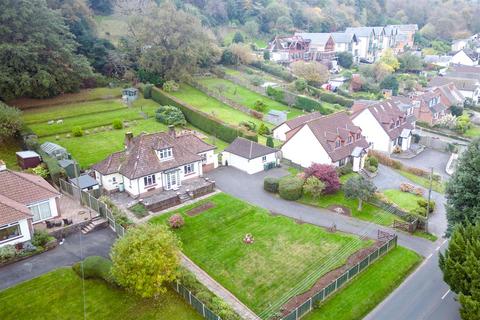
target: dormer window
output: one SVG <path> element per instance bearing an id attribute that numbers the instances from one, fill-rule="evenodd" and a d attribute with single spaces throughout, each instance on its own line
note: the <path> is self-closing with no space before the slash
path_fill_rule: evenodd
<path id="1" fill-rule="evenodd" d="M 172 158 L 173 153 L 172 152 L 172 148 L 166 148 L 158 151 L 158 155 L 161 160 L 166 160 L 170 158 Z"/>
<path id="2" fill-rule="evenodd" d="M 361 139 L 361 134 L 359 133 L 357 133 L 356 138 L 357 140 Z"/>
<path id="3" fill-rule="evenodd" d="M 348 144 L 352 143 L 353 137 L 352 136 L 348 136 L 347 141 Z"/>
<path id="4" fill-rule="evenodd" d="M 339 139 L 337 139 L 335 143 L 335 148 L 339 148 L 341 145 L 341 140 Z"/>
<path id="5" fill-rule="evenodd" d="M 397 120 L 396 123 L 397 128 L 400 124 L 400 120 Z"/>

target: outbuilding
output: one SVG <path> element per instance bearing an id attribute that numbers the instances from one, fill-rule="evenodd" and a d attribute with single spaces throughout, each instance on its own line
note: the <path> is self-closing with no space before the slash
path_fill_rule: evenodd
<path id="1" fill-rule="evenodd" d="M 82 175 L 77 178 L 72 178 L 68 180 L 74 185 L 78 187 L 83 191 L 87 191 L 92 190 L 99 189 L 99 184 L 96 179 L 95 179 L 89 175 L 85 174 L 86 175 Z"/>
<path id="2" fill-rule="evenodd" d="M 276 149 L 256 143 L 256 142 L 239 137 L 237 137 L 222 153 L 222 164 L 226 166 L 232 166 L 237 168 L 250 174 L 254 174 L 266 170 L 273 168 L 279 165 L 281 160 L 280 151 Z"/>
<path id="3" fill-rule="evenodd" d="M 31 151 L 27 150 L 29 151 L 22 151 L 16 152 L 17 163 L 23 170 L 36 167 L 42 162 L 41 157 L 37 152 Z"/>

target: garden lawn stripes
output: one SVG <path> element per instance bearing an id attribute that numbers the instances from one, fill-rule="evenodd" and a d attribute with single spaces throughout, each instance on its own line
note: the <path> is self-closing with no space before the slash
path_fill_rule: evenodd
<path id="1" fill-rule="evenodd" d="M 36 320 L 51 319 L 66 319 L 77 320 L 84 319 L 84 312 L 82 282 L 81 278 L 70 268 L 61 268 L 0 292 L 0 319 Z M 167 292 L 157 300 L 145 299 L 132 295 L 121 289 L 107 284 L 102 280 L 85 280 L 85 290 L 86 310 L 85 318 L 90 319 L 115 319 L 120 318 L 124 320 L 142 319 L 149 320 L 159 319 L 178 320 L 190 319 L 199 320 L 203 318 L 191 307 L 173 289 L 167 288 Z"/>
<path id="2" fill-rule="evenodd" d="M 183 215 L 186 225 L 175 231 L 183 242 L 183 251 L 192 260 L 259 315 L 281 299 L 285 299 L 285 294 L 289 292 L 301 281 L 303 291 L 307 290 L 324 274 L 344 264 L 349 256 L 360 249 L 371 245 L 372 241 L 365 241 L 355 236 L 342 233 L 329 233 L 325 229 L 309 224 L 298 224 L 294 220 L 281 216 L 272 216 L 269 212 L 222 193 L 190 206 L 174 211 Z M 193 217 L 185 213 L 206 201 L 212 202 L 215 206 Z M 307 280 L 305 274 L 310 274 L 327 261 L 334 261 L 327 270 L 323 270 Z M 165 223 L 173 212 L 151 219 L 152 223 Z M 250 233 L 254 238 L 254 243 L 249 245 L 243 243 L 244 236 Z M 293 296 L 287 294 L 287 300 Z M 274 312 L 280 311 L 280 305 Z"/>

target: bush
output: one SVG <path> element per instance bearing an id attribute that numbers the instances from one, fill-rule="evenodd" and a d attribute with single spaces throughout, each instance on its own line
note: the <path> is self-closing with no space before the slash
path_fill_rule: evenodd
<path id="1" fill-rule="evenodd" d="M 268 136 L 266 142 L 266 146 L 273 148 L 275 147 L 274 144 L 273 138 L 270 136 Z"/>
<path id="2" fill-rule="evenodd" d="M 167 106 L 162 106 L 156 110 L 156 117 L 157 121 L 167 125 L 182 126 L 186 125 L 186 121 L 184 115 L 180 109 L 174 106 L 170 106 L 166 105 Z"/>
<path id="3" fill-rule="evenodd" d="M 278 77 L 288 82 L 292 82 L 295 78 L 292 74 L 281 66 L 276 64 L 267 64 L 260 61 L 255 61 L 251 63 L 251 65 L 259 69 Z"/>
<path id="4" fill-rule="evenodd" d="M 83 276 L 84 279 L 101 279 L 106 281 L 109 283 L 114 283 L 113 278 L 111 274 L 112 262 L 104 257 L 98 256 L 89 256 L 83 260 L 83 273 L 82 270 L 82 263 L 80 262 L 75 263 L 71 268 L 81 277 Z"/>
<path id="5" fill-rule="evenodd" d="M 110 210 L 115 219 L 116 223 L 118 223 L 124 227 L 129 227 L 132 223 L 132 222 L 128 217 L 125 212 L 124 212 L 115 205 L 111 200 L 111 199 L 106 196 L 102 196 L 98 199 L 102 202 L 105 203 Z"/>
<path id="6" fill-rule="evenodd" d="M 251 84 L 255 86 L 259 86 L 263 84 L 264 82 L 264 81 L 261 77 L 257 76 L 253 76 L 250 80 Z"/>
<path id="7" fill-rule="evenodd" d="M 280 197 L 281 197 L 286 200 L 294 201 L 300 199 L 302 195 L 302 191 L 304 182 L 304 180 L 298 177 L 285 177 L 279 181 L 279 185 L 278 188 Z"/>
<path id="8" fill-rule="evenodd" d="M 294 82 L 295 88 L 298 92 L 304 92 L 307 87 L 307 81 L 303 79 L 298 79 Z"/>
<path id="9" fill-rule="evenodd" d="M 143 89 L 143 94 L 145 99 L 151 99 L 152 97 L 152 91 L 153 85 L 151 84 L 146 84 Z"/>
<path id="10" fill-rule="evenodd" d="M 347 52 L 339 52 L 337 55 L 338 60 L 338 64 L 342 67 L 347 69 L 351 67 L 353 63 L 353 57 L 351 53 Z"/>
<path id="11" fill-rule="evenodd" d="M 73 127 L 72 130 L 72 135 L 75 137 L 79 137 L 83 136 L 84 132 L 82 128 L 77 126 L 78 127 Z"/>
<path id="12" fill-rule="evenodd" d="M 325 187 L 324 192 L 326 194 L 331 194 L 335 193 L 339 190 L 341 185 L 338 176 L 337 172 L 335 167 L 331 165 L 321 164 L 315 163 L 305 170 L 305 174 L 307 178 L 311 176 L 314 176 L 319 179 L 325 183 Z"/>
<path id="13" fill-rule="evenodd" d="M 374 157 L 376 156 L 371 155 L 369 156 L 368 156 L 366 160 L 366 164 L 373 167 L 378 168 L 378 158 Z"/>
<path id="14" fill-rule="evenodd" d="M 422 208 L 426 211 L 428 204 L 428 200 L 424 199 L 419 199 L 417 202 L 418 206 Z M 429 213 L 432 213 L 435 209 L 436 205 L 435 201 L 431 200 L 430 202 Z"/>
<path id="15" fill-rule="evenodd" d="M 139 202 L 132 206 L 128 208 L 137 218 L 142 218 L 148 216 L 149 213 L 147 208 L 146 208 L 144 204 Z"/>
<path id="16" fill-rule="evenodd" d="M 123 123 L 120 119 L 117 119 L 113 120 L 112 126 L 113 128 L 118 130 L 123 128 Z"/>
<path id="17" fill-rule="evenodd" d="M 303 192 L 304 194 L 313 198 L 319 198 L 322 194 L 325 188 L 325 183 L 313 176 L 309 176 L 311 177 L 307 178 L 303 186 Z"/>
<path id="18" fill-rule="evenodd" d="M 338 176 L 343 176 L 349 174 L 353 172 L 353 165 L 351 163 L 347 163 L 346 165 L 339 167 L 336 168 L 336 169 Z"/>
<path id="19" fill-rule="evenodd" d="M 269 135 L 270 133 L 270 131 L 268 127 L 263 123 L 261 123 L 258 130 L 258 134 L 262 135 L 266 136 L 264 135 Z"/>
<path id="20" fill-rule="evenodd" d="M 45 246 L 49 241 L 53 240 L 53 237 L 49 235 L 46 231 L 42 230 L 36 230 L 31 241 L 32 244 L 37 247 L 45 247 Z"/>
<path id="21" fill-rule="evenodd" d="M 6 245 L 1 247 L 0 248 L 0 262 L 7 261 L 15 257 L 16 255 L 16 250 L 14 246 L 12 245 Z"/>
<path id="22" fill-rule="evenodd" d="M 164 91 L 169 92 L 174 92 L 179 90 L 179 86 L 175 81 L 171 80 L 164 82 L 162 87 Z"/>
<path id="23" fill-rule="evenodd" d="M 284 94 L 283 90 L 274 88 L 275 87 L 268 86 L 266 90 L 267 95 L 275 100 L 275 101 L 286 104 L 286 103 L 284 100 Z"/>
<path id="24" fill-rule="evenodd" d="M 175 214 L 170 217 L 169 216 L 168 222 L 171 228 L 176 229 L 178 229 L 182 227 L 185 223 L 185 222 L 183 218 L 180 214 Z"/>
<path id="25" fill-rule="evenodd" d="M 392 159 L 387 155 L 377 151 L 371 150 L 369 152 L 369 156 L 373 156 L 376 157 L 379 163 L 393 168 L 396 169 L 401 169 L 403 168 L 403 164 L 399 161 Z"/>
<path id="26" fill-rule="evenodd" d="M 343 106 L 347 108 L 351 108 L 354 102 L 352 99 L 349 99 L 334 93 L 328 92 L 322 89 L 318 89 L 310 87 L 311 91 L 312 89 L 316 95 L 323 101 L 334 104 L 338 104 Z"/>
<path id="27" fill-rule="evenodd" d="M 295 108 L 311 112 L 312 111 L 318 111 L 322 114 L 328 114 L 332 112 L 329 110 L 324 108 L 321 103 L 313 99 L 307 97 L 301 96 L 297 96 L 295 102 Z"/>
<path id="28" fill-rule="evenodd" d="M 278 192 L 279 186 L 279 179 L 274 177 L 265 177 L 264 180 L 264 190 L 268 191 L 266 192 L 276 193 Z"/>
<path id="29" fill-rule="evenodd" d="M 267 106 L 263 101 L 259 100 L 257 100 L 254 104 L 253 109 L 259 112 L 263 112 L 262 113 L 266 111 L 267 107 Z"/>

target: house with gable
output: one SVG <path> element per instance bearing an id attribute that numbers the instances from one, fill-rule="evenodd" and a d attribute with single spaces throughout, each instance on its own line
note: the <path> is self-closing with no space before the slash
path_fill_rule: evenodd
<path id="1" fill-rule="evenodd" d="M 463 107 L 465 98 L 459 90 L 458 90 L 453 82 L 451 82 L 446 84 L 435 87 L 429 88 L 429 90 L 440 94 L 440 102 L 448 108 L 454 106 Z"/>
<path id="2" fill-rule="evenodd" d="M 132 133 L 127 133 L 125 139 L 125 150 L 112 154 L 102 161 L 92 166 L 97 181 L 107 192 L 126 191 L 131 197 L 136 198 L 147 193 L 166 190 L 178 190 L 184 182 L 197 178 L 202 177 L 204 173 L 217 167 L 217 161 L 214 151 L 216 147 L 205 142 L 192 133 L 182 134 L 177 134 L 173 127 L 167 132 L 161 132 L 149 134 L 144 134 L 134 137 Z"/>
<path id="3" fill-rule="evenodd" d="M 295 35 L 296 37 L 300 37 L 304 39 L 309 42 L 309 48 L 308 57 L 304 60 L 324 61 L 332 61 L 335 57 L 335 43 L 330 33 L 306 33 L 296 32 Z"/>
<path id="4" fill-rule="evenodd" d="M 345 33 L 351 33 L 355 34 L 358 40 L 358 56 L 360 61 L 370 62 L 374 62 L 377 55 L 377 51 L 376 42 L 377 41 L 375 31 L 373 27 L 350 27 L 345 29 Z"/>
<path id="5" fill-rule="evenodd" d="M 351 117 L 353 124 L 360 127 L 372 149 L 388 153 L 392 153 L 396 147 L 400 148 L 405 151 L 409 149 L 411 144 L 412 130 L 415 128 L 406 112 L 399 108 L 396 101 L 390 99 L 374 103 L 358 105 L 356 108 L 352 108 L 353 113 Z"/>
<path id="6" fill-rule="evenodd" d="M 445 105 L 441 100 L 441 92 L 434 90 L 421 93 L 414 95 L 411 98 L 415 105 L 415 116 L 418 122 L 419 121 L 425 122 L 432 126 L 439 122 L 443 117 L 449 113 L 449 106 Z"/>
<path id="7" fill-rule="evenodd" d="M 363 169 L 366 156 L 369 145 L 362 133 L 362 129 L 358 126 L 354 125 L 346 112 L 339 112 L 310 120 L 295 128 L 286 133 L 287 139 L 281 149 L 283 158 L 287 159 L 303 167 L 308 167 L 314 163 L 333 165 L 339 167 L 344 166 L 351 163 L 353 170 L 357 172 Z"/>
<path id="8" fill-rule="evenodd" d="M 300 126 L 309 121 L 322 117 L 322 113 L 316 111 L 315 112 L 309 113 L 286 121 L 276 127 L 272 130 L 274 138 L 282 141 L 286 141 L 287 139 L 286 133 Z"/>
<path id="9" fill-rule="evenodd" d="M 276 62 L 283 63 L 288 63 L 300 60 L 310 60 L 311 58 L 309 53 L 310 47 L 310 40 L 307 40 L 300 36 L 294 35 L 296 36 L 292 36 L 282 37 L 276 36 L 269 44 L 268 49 L 271 56 L 271 60 Z"/>
<path id="10" fill-rule="evenodd" d="M 352 54 L 354 63 L 359 63 L 359 50 L 358 48 L 359 42 L 356 35 L 354 33 L 340 32 L 336 32 L 334 33 L 330 33 L 335 43 L 335 52 L 347 52 Z"/>

